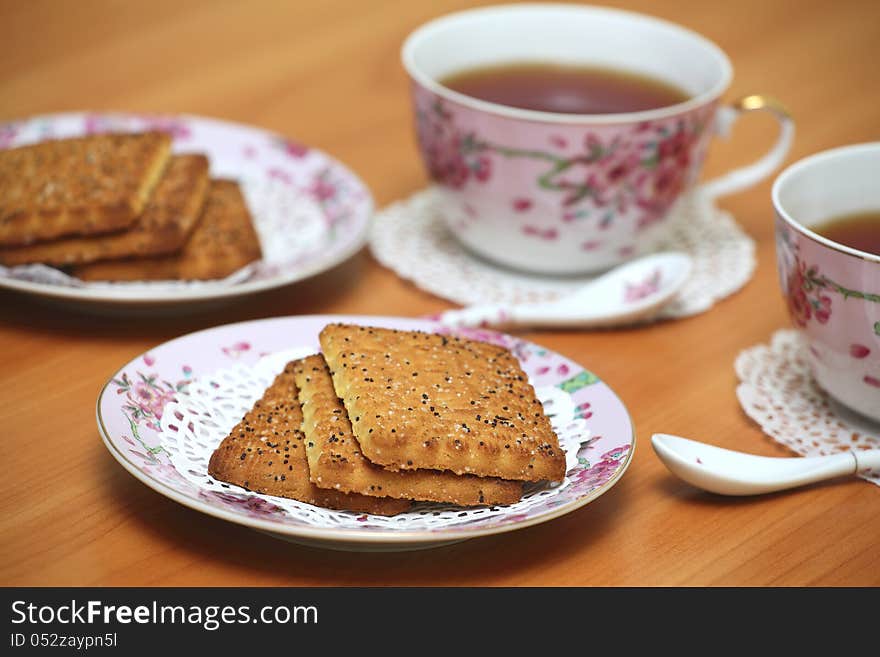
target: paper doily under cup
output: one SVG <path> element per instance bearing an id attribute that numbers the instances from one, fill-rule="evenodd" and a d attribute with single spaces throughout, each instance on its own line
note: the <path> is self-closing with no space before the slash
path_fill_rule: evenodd
<path id="1" fill-rule="evenodd" d="M 582 286 L 595 276 L 543 276 L 514 271 L 486 261 L 466 250 L 447 228 L 444 220 L 441 195 L 431 186 L 376 213 L 367 241 L 374 256 L 382 264 L 426 291 L 461 305 L 489 303 L 519 303 L 554 300 Z M 695 260 L 692 276 L 677 297 L 659 311 L 656 320 L 686 317 L 706 311 L 718 301 L 736 292 L 748 282 L 755 268 L 755 248 L 753 240 L 741 229 L 731 214 L 717 208 L 712 197 L 698 187 L 679 200 L 667 222 L 667 229 L 642 253 L 669 250 L 685 251 Z"/>
<path id="2" fill-rule="evenodd" d="M 832 398 L 817 385 L 811 373 L 806 353 L 806 342 L 797 330 L 785 329 L 775 332 L 769 345 L 758 345 L 743 351 L 735 360 L 735 370 L 741 382 L 737 388 L 737 396 L 745 412 L 758 423 L 768 436 L 802 456 L 828 455 L 844 451 L 880 448 L 880 425 L 851 411 Z M 880 475 L 859 474 L 863 478 L 880 486 Z"/>

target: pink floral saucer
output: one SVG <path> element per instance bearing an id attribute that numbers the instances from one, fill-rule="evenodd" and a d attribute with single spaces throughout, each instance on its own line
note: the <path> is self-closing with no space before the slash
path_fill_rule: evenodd
<path id="1" fill-rule="evenodd" d="M 39 265 L 0 268 L 0 286 L 48 298 L 81 304 L 123 307 L 190 306 L 196 302 L 231 298 L 284 285 L 318 274 L 344 261 L 363 246 L 374 203 L 367 187 L 351 170 L 321 151 L 255 127 L 195 116 L 157 116 L 134 114 L 67 113 L 33 117 L 0 125 L 0 149 L 12 148 L 53 138 L 71 137 L 110 131 L 164 130 L 172 135 L 174 152 L 202 152 L 209 157 L 212 176 L 237 179 L 246 198 L 263 248 L 263 259 L 222 281 L 127 283 L 82 282 L 55 269 Z"/>
<path id="2" fill-rule="evenodd" d="M 510 349 L 519 358 L 552 422 L 567 457 L 568 472 L 563 483 L 529 485 L 521 501 L 509 506 L 468 508 L 420 503 L 410 511 L 390 518 L 322 509 L 305 503 L 254 493 L 213 479 L 206 473 L 209 455 L 289 359 L 318 351 L 318 333 L 330 321 L 429 331 L 450 331 L 428 320 L 365 316 L 296 316 L 229 324 L 190 334 L 158 346 L 125 365 L 108 380 L 97 401 L 97 424 L 107 448 L 125 469 L 154 490 L 190 508 L 289 540 L 331 548 L 376 551 L 418 549 L 509 531 L 551 520 L 585 505 L 613 487 L 629 465 L 635 441 L 633 425 L 622 402 L 610 388 L 589 371 L 561 355 L 525 340 L 494 332 L 471 329 L 457 332 L 470 338 L 498 343 Z"/>

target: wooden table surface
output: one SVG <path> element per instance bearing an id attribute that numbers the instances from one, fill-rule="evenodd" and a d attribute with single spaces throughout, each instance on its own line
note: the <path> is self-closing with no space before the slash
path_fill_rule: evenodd
<path id="1" fill-rule="evenodd" d="M 96 396 L 109 375 L 139 353 L 181 334 L 233 321 L 303 313 L 356 313 L 416 316 L 445 309 L 451 304 L 415 288 L 376 263 L 365 250 L 332 271 L 296 285 L 257 295 L 218 311 L 167 318 L 101 318 L 48 306 L 16 293 L 0 292 L 0 424 L 5 457 L 0 516 L 0 585 L 872 585 L 880 585 L 880 488 L 856 479 L 752 499 L 727 499 L 702 493 L 671 477 L 650 448 L 650 434 L 666 431 L 772 457 L 789 455 L 744 415 L 736 399 L 733 362 L 740 350 L 768 340 L 773 331 L 789 325 L 776 277 L 769 181 L 721 201 L 757 242 L 758 270 L 744 289 L 702 315 L 647 328 L 601 332 L 530 332 L 525 336 L 589 366 L 619 394 L 634 417 L 638 440 L 631 468 L 608 493 L 580 510 L 543 525 L 421 553 L 351 554 L 295 546 L 185 508 L 145 487 L 122 469 L 102 445 L 93 419 Z M 431 17 L 472 5 L 462 1 L 221 1 L 81 2 L 0 0 L 0 121 L 46 112 L 82 109 L 204 114 L 259 125 L 334 154 L 364 178 L 380 207 L 420 189 L 427 181 L 416 151 L 407 84 L 397 53 L 406 33 Z M 876 80 L 880 45 L 880 4 L 875 1 L 747 0 L 726 3 L 638 1 L 606 3 L 658 15 L 702 32 L 729 53 L 737 72 L 728 99 L 755 92 L 774 94 L 789 107 L 798 124 L 790 161 L 826 148 L 880 138 L 880 87 Z M 705 176 L 751 160 L 774 137 L 773 121 L 761 116 L 744 119 L 731 140 L 714 143 Z"/>

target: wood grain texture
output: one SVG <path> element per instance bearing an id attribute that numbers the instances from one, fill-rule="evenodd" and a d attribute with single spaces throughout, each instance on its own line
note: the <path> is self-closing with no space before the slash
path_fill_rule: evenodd
<path id="1" fill-rule="evenodd" d="M 232 321 L 300 313 L 358 313 L 415 316 L 448 308 L 449 304 L 398 279 L 363 252 L 330 272 L 297 285 L 254 296 L 232 307 L 172 318 L 99 318 L 48 306 L 14 293 L 0 292 L 0 412 L 7 471 L 0 510 L 0 585 L 782 585 L 880 585 L 880 489 L 857 479 L 747 500 L 723 499 L 696 491 L 670 476 L 649 447 L 652 432 L 676 433 L 764 455 L 787 455 L 743 414 L 735 398 L 734 358 L 741 351 L 789 324 L 776 279 L 769 181 L 722 201 L 758 243 L 758 268 L 746 288 L 701 316 L 647 328 L 599 332 L 530 332 L 526 336 L 587 365 L 617 391 L 632 412 L 639 440 L 630 470 L 612 490 L 583 509 L 544 525 L 423 553 L 355 555 L 278 544 L 273 538 L 193 512 L 149 490 L 118 466 L 98 438 L 94 417 L 95 398 L 108 376 L 135 355 L 177 335 Z M 415 147 L 406 80 L 397 55 L 406 33 L 428 18 L 472 4 L 453 0 L 427 2 L 334 0 L 318 2 L 221 1 L 79 2 L 75 10 L 52 0 L 0 1 L 0 20 L 6 36 L 0 46 L 0 121 L 53 111 L 88 109 L 202 113 L 273 129 L 333 154 L 363 176 L 380 206 L 418 190 L 426 181 Z M 659 15 L 706 34 L 729 53 L 737 72 L 728 99 L 755 92 L 771 93 L 787 104 L 798 123 L 791 161 L 825 148 L 880 138 L 880 87 L 876 83 L 880 5 L 873 0 L 744 0 L 734 3 L 637 0 L 607 3 Z M 705 176 L 751 160 L 774 135 L 772 121 L 749 116 L 730 139 L 714 144 Z"/>

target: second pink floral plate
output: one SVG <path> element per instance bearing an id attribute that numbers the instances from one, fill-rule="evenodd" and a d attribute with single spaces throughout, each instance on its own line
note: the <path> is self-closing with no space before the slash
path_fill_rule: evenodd
<path id="1" fill-rule="evenodd" d="M 582 507 L 609 490 L 620 479 L 631 460 L 635 439 L 632 422 L 620 398 L 594 374 L 558 353 L 513 336 L 477 329 L 455 330 L 458 335 L 501 345 L 514 352 L 535 388 L 566 453 L 567 473 L 562 484 L 531 484 L 520 501 L 509 506 L 464 508 L 451 505 L 417 503 L 411 511 L 391 517 L 328 510 L 292 500 L 254 493 L 210 478 L 206 467 L 212 452 L 289 360 L 319 351 L 318 332 L 331 321 L 403 329 L 451 333 L 433 321 L 389 317 L 336 315 L 274 318 L 226 325 L 190 334 L 163 344 L 127 363 L 109 379 L 97 402 L 97 424 L 108 450 L 127 471 L 152 489 L 192 509 L 292 541 L 330 548 L 369 551 L 420 549 L 509 531 L 548 521 Z"/>
<path id="2" fill-rule="evenodd" d="M 69 113 L 39 116 L 0 125 L 0 150 L 51 139 L 80 136 L 101 132 L 129 132 L 160 130 L 171 133 L 174 153 L 197 152 L 209 156 L 211 176 L 238 180 L 247 201 L 263 250 L 263 259 L 223 281 L 126 283 L 82 282 L 55 269 L 39 265 L 0 267 L 0 286 L 43 297 L 77 303 L 120 307 L 189 306 L 196 302 L 227 299 L 292 283 L 327 270 L 345 260 L 363 246 L 373 209 L 373 200 L 366 186 L 353 172 L 325 153 L 259 128 L 196 116 L 159 116 L 132 114 Z"/>

